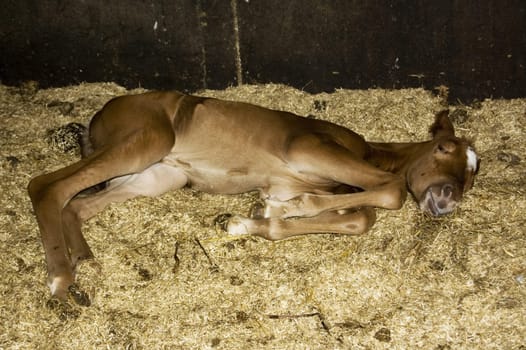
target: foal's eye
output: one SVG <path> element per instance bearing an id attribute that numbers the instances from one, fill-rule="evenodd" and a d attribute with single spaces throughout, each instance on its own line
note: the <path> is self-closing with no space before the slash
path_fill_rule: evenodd
<path id="1" fill-rule="evenodd" d="M 443 141 L 437 144 L 436 148 L 436 152 L 438 152 L 442 154 L 450 154 L 454 153 L 456 149 L 456 145 L 454 141 L 448 140 L 444 141 Z"/>

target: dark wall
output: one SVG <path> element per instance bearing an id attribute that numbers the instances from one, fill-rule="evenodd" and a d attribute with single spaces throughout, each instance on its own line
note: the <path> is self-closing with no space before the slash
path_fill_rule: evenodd
<path id="1" fill-rule="evenodd" d="M 218 1 L 207 8 L 201 8 L 198 2 L 190 0 L 168 0 L 134 1 L 122 0 L 50 1 L 10 0 L 0 13 L 0 48 L 2 52 L 0 59 L 0 78 L 4 83 L 13 84 L 26 80 L 37 80 L 43 86 L 57 86 L 89 81 L 114 81 L 129 87 L 143 86 L 150 88 L 176 88 L 190 91 L 206 86 L 221 87 L 230 82 L 235 74 L 233 63 L 233 30 L 229 2 Z"/>
<path id="2" fill-rule="evenodd" d="M 522 0 L 499 1 L 457 0 L 408 1 L 348 0 L 264 0 L 153 0 L 143 1 L 115 0 L 53 1 L 7 0 L 0 14 L 0 80 L 5 84 L 15 84 L 27 80 L 37 80 L 42 87 L 66 85 L 87 81 L 114 81 L 128 87 L 167 88 L 192 91 L 202 88 L 222 88 L 240 83 L 284 83 L 313 92 L 331 91 L 335 88 L 395 88 L 424 86 L 430 90 L 441 84 L 450 88 L 452 98 L 467 102 L 475 98 L 526 96 L 526 2 Z"/>

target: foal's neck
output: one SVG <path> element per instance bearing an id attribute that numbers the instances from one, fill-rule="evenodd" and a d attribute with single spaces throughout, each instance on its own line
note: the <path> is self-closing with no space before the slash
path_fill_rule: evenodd
<path id="1" fill-rule="evenodd" d="M 377 167 L 383 170 L 398 174 L 404 174 L 411 163 L 423 153 L 425 152 L 430 142 L 426 141 L 427 142 L 407 143 L 383 143 L 369 142 L 370 149 L 366 160 Z"/>

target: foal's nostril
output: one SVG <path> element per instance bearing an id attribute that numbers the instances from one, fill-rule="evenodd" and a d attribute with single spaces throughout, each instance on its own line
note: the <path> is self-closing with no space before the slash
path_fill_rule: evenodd
<path id="1" fill-rule="evenodd" d="M 447 201 L 443 200 L 441 200 L 436 203 L 436 204 L 438 208 L 442 210 L 446 208 L 448 205 Z"/>
<path id="2" fill-rule="evenodd" d="M 444 185 L 442 188 L 442 192 L 444 196 L 448 197 L 452 194 L 453 190 L 453 187 L 450 185 Z"/>

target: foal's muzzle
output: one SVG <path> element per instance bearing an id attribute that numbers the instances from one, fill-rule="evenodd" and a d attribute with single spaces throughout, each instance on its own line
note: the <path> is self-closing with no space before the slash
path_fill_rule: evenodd
<path id="1" fill-rule="evenodd" d="M 419 203 L 420 209 L 434 216 L 438 216 L 447 214 L 451 212 L 456 208 L 458 201 L 458 195 L 459 191 L 452 184 L 443 184 L 439 185 L 431 185 L 425 192 Z"/>

